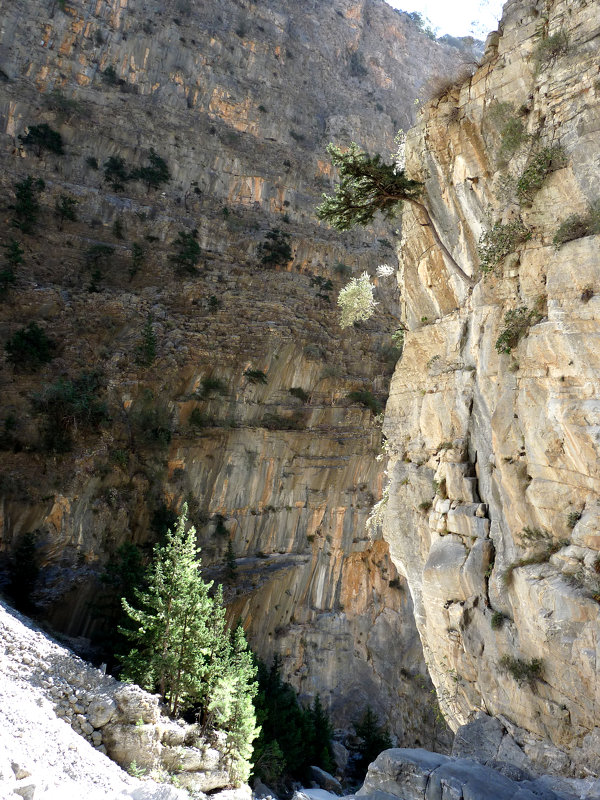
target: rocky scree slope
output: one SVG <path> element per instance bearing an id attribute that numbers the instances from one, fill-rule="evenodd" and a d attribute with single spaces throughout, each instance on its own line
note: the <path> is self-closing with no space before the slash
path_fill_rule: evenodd
<path id="1" fill-rule="evenodd" d="M 411 329 L 392 382 L 383 431 L 388 438 L 390 491 L 383 532 L 397 567 L 408 580 L 425 656 L 446 718 L 455 730 L 480 711 L 497 718 L 514 743 L 510 761 L 560 774 L 583 776 L 600 772 L 600 739 L 598 695 L 600 568 L 598 438 L 600 280 L 598 254 L 598 172 L 600 160 L 600 79 L 597 56 L 600 31 L 597 2 L 507 2 L 500 30 L 489 38 L 484 62 L 469 82 L 454 86 L 425 110 L 407 140 L 408 175 L 423 180 L 433 219 L 452 255 L 478 281 L 472 292 L 454 276 L 422 226 L 406 214 L 399 278 L 404 318 Z"/>
<path id="2" fill-rule="evenodd" d="M 0 630 L 2 638 L 0 702 L 0 796 L 5 800 L 16 798 L 98 798 L 105 797 L 138 800 L 181 800 L 190 794 L 168 784 L 173 776 L 192 793 L 226 787 L 230 782 L 226 764 L 219 751 L 199 739 L 194 727 L 175 722 L 162 715 L 157 698 L 105 675 L 50 639 L 22 616 L 0 603 Z M 149 779 L 142 782 L 122 770 L 131 768 L 133 763 L 139 773 L 161 779 L 161 784 Z M 220 798 L 249 796 L 249 788 L 218 794 Z M 222 742 L 215 742 L 223 751 Z"/>
<path id="3" fill-rule="evenodd" d="M 347 725 L 367 700 L 390 721 L 401 742 L 433 744 L 435 720 L 406 588 L 390 561 L 386 543 L 367 539 L 363 523 L 381 491 L 380 433 L 371 411 L 346 399 L 351 390 L 364 390 L 383 400 L 397 352 L 391 347 L 398 302 L 390 286 L 383 289 L 378 320 L 340 335 L 333 299 L 345 279 L 392 257 L 389 226 L 379 229 L 375 243 L 361 232 L 341 236 L 316 224 L 313 211 L 321 192 L 333 186 L 325 144 L 357 142 L 372 151 L 389 152 L 396 129 L 411 122 L 413 98 L 429 75 L 447 73 L 456 62 L 456 52 L 430 41 L 406 18 L 381 1 L 293 2 L 58 2 L 4 4 L 0 24 L 0 129 L 3 244 L 16 237 L 24 253 L 0 310 L 1 344 L 34 321 L 57 343 L 53 361 L 32 372 L 2 362 L 3 477 L 0 534 L 5 561 L 32 533 L 39 573 L 31 594 L 39 610 L 59 629 L 76 638 L 99 633 L 93 608 L 102 591 L 98 577 L 123 543 L 148 547 L 184 500 L 188 500 L 206 565 L 220 581 L 229 540 L 238 570 L 226 593 L 232 615 L 241 616 L 253 646 L 264 659 L 281 653 L 284 676 L 309 698 L 319 691 L 338 725 Z M 81 374 L 95 372 L 85 402 L 106 404 L 94 420 L 68 409 L 59 420 L 40 410 L 34 398 L 57 384 L 81 390 Z M 102 179 L 107 159 L 122 157 L 126 173 L 147 163 L 152 150 L 167 162 L 172 179 L 155 190 L 131 180 L 119 191 Z M 40 219 L 33 232 L 21 235 L 12 225 L 16 183 L 28 176 L 44 179 Z M 259 246 L 274 229 L 288 234 L 293 257 L 275 268 L 262 264 Z M 21 145 L 19 137 L 42 123 L 62 134 L 65 155 Z M 171 261 L 181 232 L 201 248 L 195 270 Z M 76 220 L 57 220 L 53 209 L 63 194 L 77 201 Z M 47 441 L 58 424 L 59 446 Z"/>

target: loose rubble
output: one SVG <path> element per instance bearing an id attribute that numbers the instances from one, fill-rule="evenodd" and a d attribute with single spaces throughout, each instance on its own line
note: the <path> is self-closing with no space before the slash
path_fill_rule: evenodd
<path id="1" fill-rule="evenodd" d="M 189 797 L 187 792 L 159 780 L 177 783 L 199 797 L 206 791 L 226 787 L 230 781 L 219 750 L 199 738 L 195 727 L 171 720 L 161 714 L 159 699 L 132 685 L 123 684 L 91 666 L 52 640 L 25 618 L 0 602 L 0 800 L 72 800 L 105 800 L 114 798 L 138 800 L 182 800 Z M 249 788 L 234 791 L 237 800 L 249 794 Z M 128 769 L 137 775 L 157 779 L 139 780 L 123 770 Z"/>

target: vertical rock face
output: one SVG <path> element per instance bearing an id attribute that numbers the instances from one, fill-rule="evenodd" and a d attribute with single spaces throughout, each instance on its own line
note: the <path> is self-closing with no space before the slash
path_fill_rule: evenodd
<path id="1" fill-rule="evenodd" d="M 238 568 L 226 591 L 232 615 L 241 615 L 256 649 L 264 659 L 281 652 L 284 676 L 309 698 L 319 691 L 338 725 L 347 725 L 367 702 L 388 718 L 401 743 L 435 744 L 435 723 L 405 583 L 397 575 L 384 542 L 368 539 L 363 523 L 382 491 L 381 431 L 370 412 L 346 399 L 350 390 L 365 389 L 384 400 L 394 357 L 391 335 L 397 326 L 397 298 L 389 288 L 381 294 L 379 320 L 341 335 L 333 301 L 344 280 L 393 257 L 390 229 L 341 236 L 316 224 L 313 207 L 333 183 L 325 145 L 355 140 L 370 151 L 390 152 L 396 129 L 410 125 L 416 94 L 430 75 L 448 72 L 456 62 L 456 52 L 431 42 L 404 16 L 378 0 L 326 2 L 159 2 L 16 2 L 3 11 L 0 26 L 0 138 L 3 194 L 13 203 L 15 184 L 29 175 L 44 179 L 40 221 L 31 235 L 15 231 L 9 209 L 2 218 L 3 243 L 16 236 L 25 252 L 0 313 L 2 342 L 33 320 L 58 344 L 54 359 L 34 372 L 3 363 L 2 417 L 5 424 L 0 540 L 6 557 L 32 532 L 40 574 L 33 594 L 54 624 L 72 636 L 93 633 L 100 572 L 122 544 L 151 545 L 166 514 L 188 501 L 206 568 L 221 582 L 229 540 Z M 68 453 L 49 443 L 53 424 L 34 401 L 58 381 L 74 381 L 84 373 L 97 372 L 96 396 L 108 410 L 97 430 L 68 410 L 58 423 L 72 439 Z M 172 178 L 156 190 L 129 179 L 120 192 L 103 178 L 106 160 L 121 157 L 126 174 L 147 163 L 152 150 L 166 161 Z M 45 123 L 63 136 L 65 156 L 21 144 L 28 127 Z M 261 263 L 261 247 L 276 230 L 289 234 L 292 257 L 272 267 Z M 200 247 L 195 270 L 172 261 L 181 232 Z M 53 209 L 63 194 L 77 200 L 77 220 L 56 221 Z"/>
<path id="2" fill-rule="evenodd" d="M 418 219 L 406 213 L 400 281 L 404 317 L 411 330 L 392 382 L 384 428 L 390 454 L 390 498 L 383 530 L 395 564 L 408 580 L 427 661 L 444 713 L 454 728 L 467 722 L 477 710 L 499 717 L 532 762 L 551 771 L 579 774 L 600 770 L 598 676 L 600 540 L 599 536 L 598 399 L 600 392 L 598 181 L 600 113 L 597 53 L 599 4 L 587 2 L 507 2 L 500 31 L 489 38 L 484 62 L 469 82 L 451 88 L 425 111 L 407 139 L 408 174 L 425 182 L 427 204 L 437 230 L 458 264 L 478 281 L 472 291 L 453 272 Z M 476 245 L 487 230 L 482 242 L 481 267 Z"/>

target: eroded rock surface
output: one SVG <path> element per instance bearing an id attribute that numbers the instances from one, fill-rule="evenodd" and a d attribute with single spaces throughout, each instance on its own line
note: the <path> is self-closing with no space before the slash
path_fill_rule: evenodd
<path id="1" fill-rule="evenodd" d="M 202 740 L 195 727 L 171 720 L 160 712 L 159 699 L 132 685 L 123 684 L 99 671 L 50 639 L 22 617 L 0 603 L 0 740 L 2 747 L 0 766 L 0 785 L 8 793 L 1 796 L 13 799 L 10 791 L 18 793 L 25 778 L 33 784 L 32 797 L 41 798 L 61 787 L 66 798 L 89 796 L 93 800 L 123 792 L 119 797 L 183 800 L 188 794 L 167 785 L 163 787 L 153 781 L 142 784 L 122 770 L 128 770 L 168 783 L 175 775 L 182 786 L 197 791 L 211 791 L 232 785 L 225 757 L 213 746 L 220 743 L 219 734 L 215 743 Z"/>
<path id="2" fill-rule="evenodd" d="M 545 778 L 539 779 L 525 773 L 508 775 L 469 759 L 451 757 L 418 749 L 392 749 L 383 752 L 370 766 L 364 784 L 355 796 L 383 800 L 489 800 L 558 800 L 565 798 L 595 800 L 600 796 L 600 786 L 598 781 L 557 780 L 562 785 L 558 791 L 554 790 L 552 782 Z"/>
<path id="3" fill-rule="evenodd" d="M 3 554 L 14 553 L 24 534 L 34 533 L 40 573 L 33 597 L 53 624 L 68 635 L 90 637 L 99 627 L 94 607 L 103 590 L 97 579 L 122 544 L 148 545 L 157 538 L 156 515 L 189 501 L 205 566 L 221 581 L 229 539 L 239 568 L 227 596 L 233 618 L 241 614 L 253 645 L 264 659 L 281 653 L 284 676 L 309 700 L 318 690 L 338 725 L 347 725 L 369 701 L 403 742 L 433 743 L 434 714 L 404 582 L 398 578 L 384 543 L 367 540 L 364 520 L 381 493 L 380 431 L 370 411 L 346 399 L 350 390 L 365 389 L 384 399 L 396 353 L 391 349 L 398 302 L 389 277 L 381 295 L 379 319 L 341 334 L 334 299 L 346 279 L 393 257 L 391 227 L 341 235 L 316 223 L 314 207 L 334 183 L 326 143 L 356 141 L 369 150 L 390 153 L 396 129 L 411 124 L 416 94 L 431 75 L 451 71 L 457 51 L 433 43 L 407 18 L 380 0 L 344 0 L 299 6 L 296 2 L 211 2 L 112 0 L 100 3 L 14 3 L 3 10 L 0 26 L 0 133 L 2 191 L 12 204 L 15 183 L 30 174 L 46 181 L 38 230 L 21 238 L 8 211 L 1 221 L 4 242 L 17 235 L 25 258 L 0 312 L 1 345 L 20 327 L 36 320 L 57 343 L 57 357 L 32 375 L 3 362 L 2 418 L 17 421 L 0 440 L 5 453 L 0 532 Z M 111 417 L 95 433 L 77 424 L 71 453 L 46 452 L 43 415 L 36 414 L 31 400 L 47 385 L 96 370 L 102 375 L 99 393 Z M 122 158 L 127 172 L 146 163 L 152 148 L 167 162 L 172 178 L 156 191 L 129 180 L 119 192 L 103 178 L 108 158 Z M 274 268 L 262 265 L 259 247 L 274 228 L 289 234 L 293 259 Z M 63 136 L 65 156 L 21 145 L 28 127 L 45 123 Z M 179 233 L 194 233 L 201 252 L 196 271 L 178 269 L 172 259 Z M 63 194 L 76 199 L 77 220 L 58 223 L 53 209 Z M 148 366 L 140 352 L 149 315 L 156 356 Z M 134 243 L 142 247 L 142 263 L 134 266 Z"/>
<path id="4" fill-rule="evenodd" d="M 425 111 L 408 138 L 407 161 L 410 177 L 423 179 L 433 221 L 457 263 L 475 279 L 475 289 L 462 281 L 410 211 L 405 219 L 400 282 L 404 317 L 411 330 L 393 379 L 384 428 L 390 452 L 390 496 L 384 530 L 395 564 L 408 580 L 426 658 L 445 716 L 455 730 L 480 710 L 498 718 L 530 762 L 551 772 L 583 776 L 600 772 L 600 740 L 598 695 L 600 538 L 598 534 L 600 487 L 597 402 L 600 395 L 600 267 L 597 235 L 585 235 L 562 244 L 552 243 L 561 222 L 573 212 L 583 216 L 598 197 L 600 108 L 597 58 L 598 4 L 586 2 L 507 2 L 500 32 L 489 39 L 484 62 L 469 82 L 451 88 Z M 514 240 L 485 277 L 480 270 L 477 246 L 483 231 L 520 221 L 528 236 Z M 563 152 L 545 175 L 534 158 L 558 146 Z"/>

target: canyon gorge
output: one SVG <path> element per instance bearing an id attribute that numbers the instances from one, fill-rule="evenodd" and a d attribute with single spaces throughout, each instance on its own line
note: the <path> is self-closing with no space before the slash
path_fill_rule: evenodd
<path id="1" fill-rule="evenodd" d="M 562 778 L 592 781 L 600 772 L 598 689 L 600 570 L 598 432 L 600 358 L 598 272 L 600 130 L 599 6 L 594 0 L 509 0 L 479 59 L 428 37 L 414 20 L 380 0 L 195 2 L 191 0 L 83 0 L 0 3 L 0 139 L 3 246 L 18 240 L 22 255 L 3 285 L 0 326 L 3 348 L 21 328 L 36 322 L 52 341 L 52 358 L 33 369 L 2 354 L 0 548 L 7 588 L 25 551 L 36 564 L 28 596 L 37 616 L 85 656 L 100 653 L 102 576 L 126 544 L 145 554 L 187 501 L 206 576 L 224 584 L 229 617 L 241 620 L 253 649 L 266 661 L 280 655 L 283 675 L 308 703 L 319 693 L 337 728 L 347 730 L 369 704 L 401 747 L 423 747 L 442 753 L 468 756 Z M 326 148 L 329 142 L 391 157 L 397 130 L 406 130 L 406 174 L 422 183 L 430 225 L 407 203 L 400 218 L 340 233 L 316 221 L 315 206 L 337 181 Z M 394 274 L 375 277 L 375 315 L 342 331 L 335 299 L 345 282 L 386 263 Z M 28 176 L 40 180 L 38 221 L 30 231 L 15 228 L 16 185 Z M 61 135 L 64 153 L 33 145 L 26 132 L 44 124 Z M 159 156 L 168 165 L 169 179 L 157 184 L 130 176 Z M 57 387 L 85 396 L 85 407 L 52 412 Z M 107 162 L 130 170 L 122 186 Z M 379 500 L 379 524 L 365 525 Z M 59 210 L 75 200 L 73 219 Z"/>

